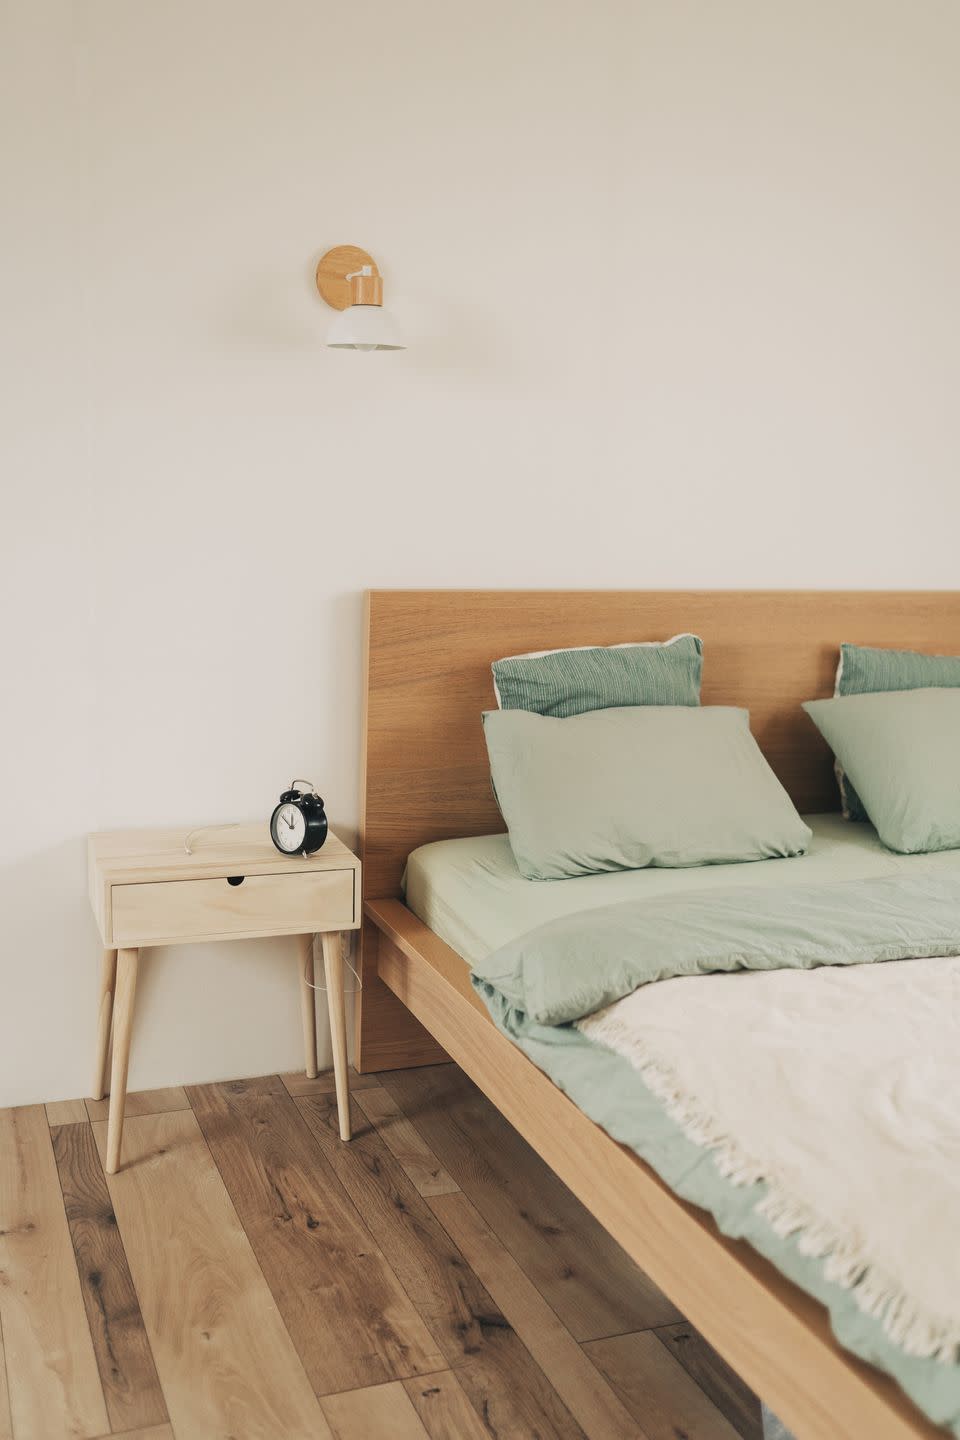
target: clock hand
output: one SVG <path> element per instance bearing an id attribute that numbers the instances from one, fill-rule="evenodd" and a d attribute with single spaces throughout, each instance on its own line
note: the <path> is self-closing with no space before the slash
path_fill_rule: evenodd
<path id="1" fill-rule="evenodd" d="M 291 829 L 295 828 L 294 820 L 285 816 L 286 822 Z"/>

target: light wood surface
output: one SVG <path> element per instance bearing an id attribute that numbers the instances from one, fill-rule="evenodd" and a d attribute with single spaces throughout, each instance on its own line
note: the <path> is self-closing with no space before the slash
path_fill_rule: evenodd
<path id="1" fill-rule="evenodd" d="M 290 1434 L 275 1412 L 292 1375 L 302 1410 L 306 1383 L 341 1424 L 360 1425 L 364 1440 L 389 1440 L 416 1415 L 430 1440 L 598 1439 L 621 1421 L 612 1391 L 585 1345 L 575 1345 L 534 1277 L 543 1272 L 542 1239 L 557 1246 L 564 1270 L 578 1250 L 594 1284 L 595 1222 L 519 1136 L 507 1143 L 502 1118 L 456 1066 L 396 1071 L 383 1079 L 413 1096 L 399 1104 L 368 1077 L 364 1096 L 381 1091 L 374 1124 L 357 1110 L 357 1150 L 340 1144 L 333 1083 L 295 1104 L 277 1075 L 192 1088 L 186 1109 L 132 1119 L 127 1151 L 135 1164 L 107 1183 L 103 1172 L 106 1124 L 74 1121 L 51 1130 L 57 1165 L 28 1169 L 42 1191 L 31 1213 L 44 1212 L 34 1243 L 0 1253 L 0 1309 L 7 1307 L 6 1291 L 28 1291 L 38 1334 L 47 1330 L 59 1375 L 72 1375 L 83 1347 L 92 1345 L 116 1440 L 173 1440 L 173 1423 L 127 1424 L 123 1416 L 171 1413 L 179 1440 L 277 1440 Z M 698 1344 L 703 1354 L 670 1385 L 657 1390 L 657 1406 L 692 1440 L 710 1436 L 717 1422 L 709 1402 L 717 1395 L 741 1440 L 758 1440 L 759 1404 L 685 1322 L 674 1330 Z M 427 1200 L 384 1141 L 399 1122 L 428 1171 L 441 1166 L 429 1132 L 468 1184 Z M 38 1285 L 37 1249 L 51 1249 L 50 1220 L 68 1227 L 83 1304 L 64 1318 L 64 1285 Z M 624 1296 L 646 1293 L 631 1261 L 605 1236 L 619 1273 L 597 1266 L 615 1290 L 608 1308 L 595 1296 L 593 1315 L 633 1318 Z M 31 1409 L 16 1428 L 3 1402 L 3 1331 L 0 1323 L 0 1437 L 4 1440 L 58 1440 L 67 1433 L 54 1410 L 38 1429 Z M 23 1158 L 15 1126 L 0 1127 L 0 1178 Z M 512 1198 L 493 1203 L 504 1169 L 523 1173 Z M 691 1402 L 689 1387 L 699 1368 L 707 1401 Z M 662 1347 L 667 1330 L 649 1331 Z M 330 1433 L 314 1415 L 317 1437 Z M 462 1213 L 439 1212 L 458 1201 Z"/>
<path id="2" fill-rule="evenodd" d="M 314 938 L 312 933 L 297 936 L 297 967 L 299 980 L 304 1051 L 304 1068 L 306 1078 L 314 1079 L 318 1076 L 314 959 Z"/>
<path id="3" fill-rule="evenodd" d="M 0 1314 L 14 1438 L 82 1440 L 104 1434 L 110 1427 L 85 1310 L 46 1117 L 42 1105 L 0 1111 Z"/>
<path id="4" fill-rule="evenodd" d="M 453 1372 L 447 1371 L 419 1380 L 403 1381 L 404 1388 L 432 1440 L 489 1440 L 490 1432 L 471 1405 Z"/>
<path id="5" fill-rule="evenodd" d="M 831 1334 L 826 1312 L 745 1244 L 723 1238 L 705 1213 L 679 1199 L 630 1151 L 608 1138 L 425 958 L 442 942 L 397 901 L 370 902 L 370 914 L 392 937 L 379 948 L 380 975 L 592 1213 L 801 1440 L 931 1440 L 940 1432 L 920 1415 L 895 1384 L 842 1349 Z M 390 1085 L 416 1083 L 417 1071 L 409 1071 L 410 1082 L 391 1077 Z M 432 1140 L 440 1159 L 450 1168 L 450 1161 Z"/>
<path id="6" fill-rule="evenodd" d="M 88 839 L 88 887 L 91 904 L 105 945 L 114 944 L 112 930 L 113 888 L 183 881 L 222 880 L 228 876 L 245 876 L 244 885 L 233 887 L 239 893 L 254 876 L 317 876 L 329 871 L 359 872 L 359 861 L 331 830 L 322 849 L 309 856 L 286 856 L 273 846 L 266 823 L 210 828 L 194 833 L 189 854 L 185 848 L 190 832 L 187 827 L 114 831 L 92 834 Z M 310 928 L 295 922 L 287 928 L 287 934 Z M 131 937 L 130 943 L 141 943 L 143 937 Z"/>
<path id="7" fill-rule="evenodd" d="M 334 1071 L 328 1070 L 311 1079 L 298 1072 L 280 1075 L 282 1082 L 290 1095 L 294 1098 L 303 1098 L 316 1095 L 329 1095 L 335 1092 L 336 1084 Z M 348 1085 L 351 1092 L 368 1088 L 379 1088 L 379 1076 L 372 1074 L 360 1075 L 348 1066 Z"/>
<path id="8" fill-rule="evenodd" d="M 328 1096 L 297 1102 L 331 1167 L 394 1268 L 400 1282 L 431 1329 L 439 1347 L 475 1409 L 486 1417 L 491 1434 L 509 1440 L 516 1436 L 537 1435 L 543 1440 L 582 1440 L 582 1432 L 496 1304 L 385 1144 L 358 1112 L 354 1117 L 354 1140 L 348 1147 L 339 1143 L 335 1107 Z"/>
<path id="9" fill-rule="evenodd" d="M 88 1118 L 86 1108 L 83 1099 L 74 1099 L 52 1102 L 48 1102 L 45 1106 L 46 1117 L 50 1127 L 82 1122 Z"/>
<path id="10" fill-rule="evenodd" d="M 91 1095 L 94 1100 L 102 1099 L 106 1090 L 108 1056 L 111 1032 L 113 1000 L 116 976 L 117 951 L 113 947 L 103 950 L 101 966 L 94 1073 Z"/>
<path id="11" fill-rule="evenodd" d="M 286 1440 L 319 1440 L 330 1435 L 317 1401 L 191 1110 L 130 1119 L 126 1139 L 133 1162 L 109 1181 L 110 1194 L 143 1313 L 143 1317 L 177 1440 L 204 1440 L 227 1436 L 284 1436 Z M 105 1124 L 93 1125 L 102 1158 L 106 1150 Z"/>
<path id="12" fill-rule="evenodd" d="M 360 967 L 363 991 L 356 997 L 354 1012 L 355 1019 L 353 1061 L 360 1074 L 407 1066 L 414 1067 L 439 1063 L 449 1058 L 435 1039 L 379 978 L 377 964 L 378 929 L 368 924 L 363 928 Z"/>
<path id="13" fill-rule="evenodd" d="M 473 1270 L 580 1425 L 599 1440 L 644 1440 L 647 1432 L 627 1410 L 534 1285 L 462 1193 L 433 1197 L 430 1206 Z"/>
<path id="14" fill-rule="evenodd" d="M 592 1341 L 584 1345 L 585 1352 L 609 1381 L 649 1440 L 675 1440 L 678 1433 L 697 1436 L 699 1440 L 738 1440 L 737 1432 L 650 1331 Z"/>
<path id="15" fill-rule="evenodd" d="M 2 1307 L 0 1307 L 0 1440 L 13 1440 L 12 1421 L 10 1410 L 3 1337 L 2 1318 Z"/>
<path id="16" fill-rule="evenodd" d="M 309 857 L 281 855 L 263 825 L 240 825 L 189 832 L 185 830 L 146 830 L 103 832 L 88 839 L 88 895 L 105 944 L 120 947 L 103 951 L 92 1107 L 102 1100 L 107 1052 L 112 1032 L 113 1050 L 110 1090 L 107 1173 L 116 1174 L 120 1161 L 137 972 L 142 947 L 288 934 L 296 936 L 306 1076 L 317 1077 L 313 932 L 322 930 L 339 957 L 339 932 L 359 927 L 359 860 L 330 831 L 322 849 Z M 336 1075 L 345 1089 L 347 1081 L 342 975 L 333 970 L 328 992 Z M 345 1109 L 345 1139 L 349 1138 L 349 1112 Z"/>
<path id="17" fill-rule="evenodd" d="M 124 1432 L 120 1434 L 113 1433 L 108 1439 L 112 1440 L 175 1440 L 173 1430 L 167 1422 L 159 1425 Z M 108 1440 L 106 1436 L 102 1440 Z"/>
<path id="18" fill-rule="evenodd" d="M 124 1115 L 128 1117 L 160 1113 L 167 1111 L 190 1108 L 184 1088 L 178 1086 L 126 1093 Z M 94 1120 L 108 1119 L 109 1111 L 109 1100 L 86 1100 L 85 1105 L 87 1118 Z"/>
<path id="19" fill-rule="evenodd" d="M 149 1427 L 167 1420 L 167 1413 L 126 1257 L 112 1212 L 109 1194 L 91 1128 L 86 1123 L 74 1123 L 53 1130 L 53 1142 L 62 1194 L 102 1387 L 111 1425 L 116 1432 Z"/>
<path id="20" fill-rule="evenodd" d="M 117 952 L 117 978 L 114 1007 L 113 1046 L 107 1151 L 107 1174 L 114 1174 L 119 1169 L 124 1122 L 126 1090 L 139 962 L 139 950 L 124 948 Z"/>
<path id="21" fill-rule="evenodd" d="M 357 1092 L 355 1096 L 357 1103 L 369 1120 L 375 1124 L 381 1136 L 421 1195 L 429 1197 L 455 1192 L 460 1188 L 442 1166 L 414 1126 L 407 1120 L 402 1111 L 387 1091 L 379 1086 Z"/>
<path id="22" fill-rule="evenodd" d="M 660 1341 L 728 1420 L 743 1440 L 763 1440 L 762 1424 L 755 1397 L 746 1384 L 727 1366 L 699 1332 L 687 1322 L 682 1321 L 653 1331 Z"/>
<path id="23" fill-rule="evenodd" d="M 321 1157 L 295 1105 L 278 1080 L 237 1092 L 229 1084 L 191 1087 L 192 1105 L 220 1172 L 308 1376 L 318 1395 L 369 1386 L 446 1367 L 446 1362 L 378 1246 Z"/>
<path id="24" fill-rule="evenodd" d="M 372 257 L 361 248 L 353 245 L 338 245 L 325 252 L 318 263 L 316 277 L 318 291 L 327 304 L 338 310 L 343 310 L 353 303 L 354 289 L 352 282 L 346 279 L 348 274 L 361 270 L 364 265 L 371 265 L 375 277 L 380 273 Z"/>
<path id="25" fill-rule="evenodd" d="M 335 933 L 325 933 L 321 936 L 335 1079 L 341 1141 L 349 1141 L 351 1137 L 346 1039 L 343 964 L 340 935 Z"/>
<path id="26" fill-rule="evenodd" d="M 415 1123 L 435 1154 L 490 1227 L 520 1260 L 525 1272 L 577 1340 L 666 1325 L 680 1318 L 678 1309 L 641 1269 L 624 1263 L 623 1250 L 554 1177 L 549 1167 L 459 1072 L 439 1067 L 398 1072 L 383 1076 L 385 1086 Z"/>
<path id="27" fill-rule="evenodd" d="M 113 939 L 121 946 L 129 943 L 144 946 L 248 938 L 313 931 L 323 928 L 350 929 L 354 923 L 354 873 L 352 869 L 303 874 L 254 875 L 233 886 L 226 877 L 113 886 Z"/>
<path id="28" fill-rule="evenodd" d="M 405 1390 L 398 1381 L 385 1386 L 328 1396 L 323 1403 L 323 1409 L 337 1440 L 373 1440 L 377 1437 L 388 1437 L 392 1440 L 431 1440 Z"/>

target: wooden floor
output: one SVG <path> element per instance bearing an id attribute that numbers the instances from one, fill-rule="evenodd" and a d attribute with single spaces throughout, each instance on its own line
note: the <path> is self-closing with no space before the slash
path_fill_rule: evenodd
<path id="1" fill-rule="evenodd" d="M 352 1078 L 355 1139 L 339 1143 L 331 1077 L 278 1076 L 129 1096 L 122 1170 L 104 1176 L 105 1102 L 70 1102 L 0 1111 L 0 1440 L 35 1440 L 122 1435 L 132 1440 L 483 1440 L 644 1440 L 761 1440 L 759 1404 L 749 1392 L 454 1065 Z"/>

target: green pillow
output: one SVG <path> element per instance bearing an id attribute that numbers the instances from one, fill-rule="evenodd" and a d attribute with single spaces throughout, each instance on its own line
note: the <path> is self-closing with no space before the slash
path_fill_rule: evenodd
<path id="1" fill-rule="evenodd" d="M 897 650 L 861 646 L 845 643 L 841 645 L 841 657 L 836 679 L 835 696 L 914 690 L 923 688 L 960 686 L 960 657 L 930 655 L 908 650 Z M 864 821 L 869 817 L 859 796 L 838 761 L 837 778 L 840 786 L 843 814 L 849 820 Z"/>
<path id="2" fill-rule="evenodd" d="M 795 855 L 804 851 L 811 836 L 750 734 L 748 712 L 728 707 L 645 706 L 602 709 L 564 720 L 520 710 L 487 712 L 482 716 L 494 787 L 517 864 L 524 877 L 543 880 L 651 866 L 675 868 Z"/>
<path id="3" fill-rule="evenodd" d="M 508 657 L 492 662 L 496 701 L 502 710 L 520 709 L 562 718 L 607 708 L 646 705 L 699 706 L 703 645 L 698 636 L 683 633 L 668 641 L 558 650 Z"/>
<path id="4" fill-rule="evenodd" d="M 960 689 L 925 688 L 907 691 L 876 693 L 807 702 L 803 706 L 832 748 L 841 767 L 852 780 L 884 845 L 900 853 L 917 853 L 960 848 Z"/>

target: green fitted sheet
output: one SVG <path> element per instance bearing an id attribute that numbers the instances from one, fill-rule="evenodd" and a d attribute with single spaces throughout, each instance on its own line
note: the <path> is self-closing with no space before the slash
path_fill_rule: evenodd
<path id="1" fill-rule="evenodd" d="M 550 920 L 607 904 L 641 899 L 744 886 L 792 886 L 916 873 L 921 869 L 960 870 L 960 850 L 904 857 L 885 850 L 870 825 L 845 823 L 838 815 L 806 817 L 814 836 L 808 853 L 803 857 L 675 871 L 646 870 L 541 882 L 525 880 L 517 869 L 505 834 L 439 842 L 412 853 L 404 880 L 408 906 L 472 965 L 502 945 Z M 735 1186 L 718 1172 L 711 1153 L 690 1142 L 626 1059 L 590 1041 L 571 1025 L 534 1027 L 519 1043 L 524 1052 L 591 1118 L 648 1162 L 677 1194 L 712 1213 L 723 1233 L 747 1240 L 784 1274 L 826 1306 L 835 1335 L 846 1348 L 891 1375 L 929 1418 L 960 1439 L 960 1366 L 908 1356 L 888 1339 L 877 1321 L 860 1311 L 851 1293 L 824 1279 L 822 1261 L 801 1255 L 792 1239 L 777 1236 L 756 1209 L 766 1186 Z"/>
<path id="2" fill-rule="evenodd" d="M 626 901 L 745 886 L 785 886 L 882 877 L 899 873 L 916 873 L 917 867 L 960 868 L 960 851 L 918 856 L 900 856 L 883 847 L 871 825 L 847 823 L 837 814 L 804 817 L 814 834 L 806 856 L 673 870 L 654 868 L 547 881 L 526 880 L 518 871 L 506 834 L 441 841 L 421 847 L 409 856 L 405 876 L 406 903 L 417 915 L 472 965 L 496 949 L 541 924 L 581 911 Z"/>

